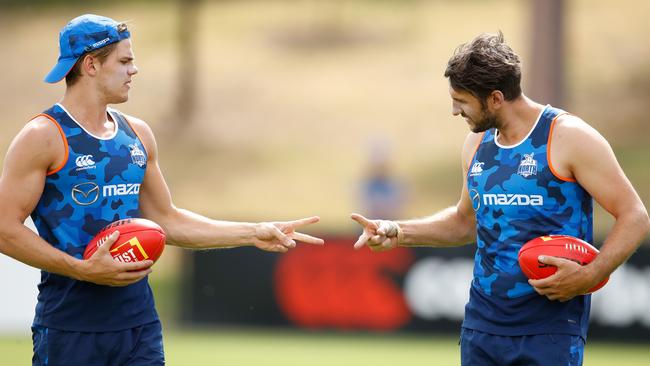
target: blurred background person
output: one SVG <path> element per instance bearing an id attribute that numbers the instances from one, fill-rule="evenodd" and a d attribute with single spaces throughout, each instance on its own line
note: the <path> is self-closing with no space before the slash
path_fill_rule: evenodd
<path id="1" fill-rule="evenodd" d="M 398 177 L 393 165 L 393 158 L 391 154 L 391 147 L 389 142 L 385 140 L 375 140 L 370 143 L 367 154 L 367 162 L 363 170 L 365 174 L 362 178 L 360 188 L 360 201 L 362 212 L 366 213 L 369 217 L 381 217 L 389 219 L 394 219 L 402 216 L 404 212 L 407 194 L 405 185 Z"/>

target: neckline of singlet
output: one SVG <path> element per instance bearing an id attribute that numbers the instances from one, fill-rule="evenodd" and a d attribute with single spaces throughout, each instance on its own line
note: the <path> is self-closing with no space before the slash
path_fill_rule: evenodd
<path id="1" fill-rule="evenodd" d="M 117 135 L 119 128 L 118 120 L 115 115 L 111 112 L 110 107 L 107 112 L 112 119 L 115 127 L 113 132 L 110 136 L 106 137 L 101 137 L 94 134 L 89 131 L 81 124 L 74 118 L 70 112 L 66 110 L 66 108 L 59 103 L 55 104 L 64 111 L 68 115 L 70 119 L 74 122 L 83 130 L 89 135 L 99 140 L 111 140 Z"/>
<path id="2" fill-rule="evenodd" d="M 499 143 L 498 140 L 498 130 L 495 129 L 494 136 L 494 142 L 499 148 L 508 149 L 512 149 L 517 147 L 527 140 L 535 129 L 540 121 L 544 113 L 544 112 L 551 106 L 547 104 L 541 111 L 538 116 L 534 124 L 523 139 L 516 143 L 511 145 L 504 145 Z"/>

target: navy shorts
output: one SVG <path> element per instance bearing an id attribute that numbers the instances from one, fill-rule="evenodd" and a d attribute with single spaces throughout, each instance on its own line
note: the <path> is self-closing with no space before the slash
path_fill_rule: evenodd
<path id="1" fill-rule="evenodd" d="M 140 366 L 161 365 L 165 364 L 163 348 L 161 323 L 157 321 L 145 325 L 121 331 L 107 332 L 83 332 L 65 331 L 37 326 L 32 326 L 32 334 L 34 350 L 32 361 L 32 366 L 68 366 L 73 365 L 96 366 Z"/>
<path id="2" fill-rule="evenodd" d="M 502 336 L 489 334 L 462 327 L 460 340 L 461 356 L 461 365 L 483 366 L 492 365 L 497 366 L 520 365 L 539 365 L 578 366 L 582 365 L 584 350 L 584 339 L 579 336 L 560 334 L 550 334 L 515 336 Z"/>

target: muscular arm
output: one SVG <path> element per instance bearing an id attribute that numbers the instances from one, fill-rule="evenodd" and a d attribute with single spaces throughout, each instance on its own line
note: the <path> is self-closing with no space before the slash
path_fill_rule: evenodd
<path id="1" fill-rule="evenodd" d="M 552 295 L 559 299 L 565 299 L 582 293 L 608 276 L 634 252 L 650 229 L 650 221 L 645 207 L 621 168 L 609 144 L 597 131 L 575 116 L 566 116 L 558 120 L 554 133 L 551 148 L 551 160 L 558 174 L 565 178 L 574 179 L 591 194 L 595 201 L 599 204 L 615 218 L 615 223 L 605 240 L 600 253 L 593 262 L 582 268 L 573 268 L 574 274 L 568 272 L 566 279 L 549 277 L 545 282 L 534 282 L 535 286 L 543 289 L 544 294 L 548 295 L 547 287 L 559 286 L 558 292 Z"/>
<path id="2" fill-rule="evenodd" d="M 294 240 L 299 240 L 307 243 L 322 244 L 323 240 L 295 232 L 295 227 L 315 223 L 319 219 L 315 217 L 286 222 L 260 223 L 235 222 L 214 220 L 184 209 L 178 208 L 173 204 L 171 195 L 158 163 L 158 155 L 156 142 L 151 130 L 144 122 L 129 116 L 130 121 L 145 145 L 148 155 L 147 169 L 143 183 L 140 190 L 140 205 L 143 216 L 159 224 L 166 232 L 168 244 L 194 249 L 218 248 L 254 245 L 264 250 L 284 252 L 296 245 Z"/>
<path id="3" fill-rule="evenodd" d="M 359 215 L 353 214 L 352 218 L 364 227 L 364 232 L 355 245 L 357 248 L 365 244 L 369 245 L 374 250 L 385 250 L 397 246 L 423 246 L 444 247 L 464 245 L 474 241 L 476 236 L 476 226 L 475 215 L 467 188 L 467 169 L 482 135 L 471 133 L 466 139 L 463 147 L 462 156 L 463 185 L 460 198 L 457 204 L 426 218 L 410 220 L 403 220 L 394 222 L 379 220 L 369 220 Z M 390 230 L 393 226 L 396 230 Z M 398 227 L 394 227 L 395 222 Z"/>
<path id="4" fill-rule="evenodd" d="M 42 116 L 27 124 L 12 143 L 6 155 L 2 175 L 0 179 L 0 201 L 2 205 L 0 212 L 0 251 L 5 254 L 28 265 L 50 272 L 81 280 L 110 285 L 124 285 L 137 281 L 146 275 L 149 271 L 140 271 L 135 274 L 127 271 L 142 269 L 142 265 L 123 266 L 113 262 L 107 252 L 100 260 L 99 255 L 91 261 L 79 260 L 55 248 L 22 224 L 36 206 L 43 190 L 47 173 L 63 162 L 65 151 L 59 132 L 55 125 Z"/>

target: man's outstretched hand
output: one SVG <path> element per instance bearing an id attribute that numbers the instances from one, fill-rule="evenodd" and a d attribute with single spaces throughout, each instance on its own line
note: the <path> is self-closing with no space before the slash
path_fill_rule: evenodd
<path id="1" fill-rule="evenodd" d="M 304 242 L 310 244 L 323 245 L 325 240 L 295 231 L 299 227 L 316 223 L 320 220 L 318 216 L 313 217 L 305 218 L 291 221 L 271 222 L 264 222 L 257 225 L 255 236 L 253 244 L 260 249 L 273 252 L 286 252 L 290 249 L 296 247 L 296 241 Z"/>
<path id="2" fill-rule="evenodd" d="M 396 222 L 389 220 L 370 220 L 359 214 L 353 213 L 350 218 L 363 227 L 363 232 L 354 245 L 354 249 L 359 249 L 365 245 L 374 251 L 385 251 L 397 247 L 402 237 L 402 233 L 400 227 Z"/>

